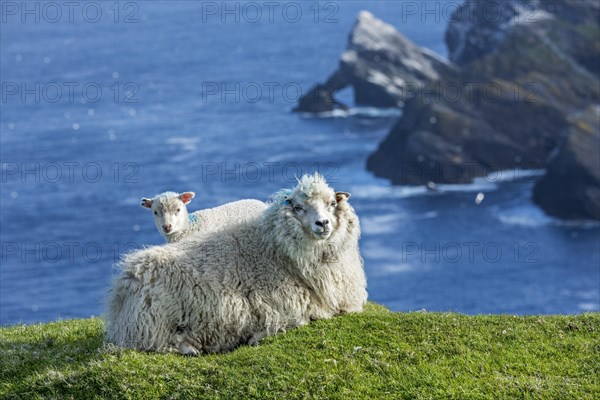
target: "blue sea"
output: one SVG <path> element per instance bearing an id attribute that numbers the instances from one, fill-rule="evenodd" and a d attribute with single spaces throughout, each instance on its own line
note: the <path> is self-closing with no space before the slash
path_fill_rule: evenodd
<path id="1" fill-rule="evenodd" d="M 300 95 L 334 71 L 358 12 L 365 9 L 399 29 L 408 38 L 445 56 L 443 38 L 449 10 L 430 11 L 407 9 L 404 2 L 244 2 L 143 1 L 137 2 L 76 2 L 72 4 L 33 2 L 3 2 L 0 41 L 2 94 L 0 131 L 1 185 L 0 324 L 29 323 L 100 315 L 119 255 L 134 248 L 163 243 L 149 212 L 139 206 L 139 199 L 167 190 L 197 192 L 190 210 L 211 207 L 241 198 L 265 199 L 278 188 L 294 186 L 295 177 L 316 170 L 324 175 L 335 189 L 349 192 L 362 224 L 361 252 L 364 258 L 370 299 L 397 311 L 453 311 L 470 314 L 489 313 L 532 314 L 577 313 L 600 310 L 600 226 L 588 221 L 566 223 L 547 216 L 531 201 L 532 186 L 543 171 L 509 171 L 477 180 L 473 185 L 441 186 L 436 192 L 417 187 L 395 187 L 365 170 L 366 159 L 379 145 L 400 113 L 356 107 L 344 116 L 312 118 L 290 112 Z M 338 97 L 352 105 L 352 91 L 346 90 Z"/>

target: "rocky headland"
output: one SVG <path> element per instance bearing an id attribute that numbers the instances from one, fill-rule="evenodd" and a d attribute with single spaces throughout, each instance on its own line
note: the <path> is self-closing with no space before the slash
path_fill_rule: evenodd
<path id="1" fill-rule="evenodd" d="M 334 93 L 350 85 L 353 89 L 356 105 L 402 108 L 402 115 L 376 151 L 368 157 L 367 168 L 378 176 L 389 178 L 394 184 L 467 183 L 492 171 L 516 168 L 546 168 L 548 172 L 535 186 L 534 201 L 550 214 L 565 218 L 600 218 L 600 126 L 598 106 L 600 102 L 600 2 L 593 0 L 483 0 L 476 2 L 466 2 L 452 14 L 445 37 L 449 55 L 447 60 L 412 43 L 395 29 L 367 12 L 360 13 L 338 67 L 325 83 L 316 87 L 302 98 L 296 110 L 306 112 L 323 112 L 347 107 L 334 99 Z"/>

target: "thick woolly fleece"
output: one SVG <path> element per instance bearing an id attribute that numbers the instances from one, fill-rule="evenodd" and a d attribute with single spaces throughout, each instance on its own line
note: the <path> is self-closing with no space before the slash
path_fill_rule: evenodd
<path id="1" fill-rule="evenodd" d="M 193 233 L 200 232 L 204 234 L 209 234 L 221 231 L 227 228 L 228 225 L 242 223 L 254 219 L 267 209 L 267 205 L 259 200 L 246 199 L 227 203 L 217 207 L 206 209 L 196 211 L 188 215 L 187 225 L 180 231 L 165 236 L 168 243 L 181 241 L 189 236 Z"/>
<path id="2" fill-rule="evenodd" d="M 184 241 L 144 249 L 128 255 L 122 262 L 122 273 L 116 280 L 109 296 L 106 318 L 106 340 L 117 345 L 147 351 L 178 351 L 190 354 L 228 351 L 242 344 L 256 344 L 261 338 L 308 323 L 312 320 L 329 318 L 341 313 L 361 311 L 367 299 L 366 280 L 358 245 L 360 233 L 359 221 L 351 205 L 345 199 L 336 206 L 332 233 L 328 239 L 316 240 L 306 232 L 293 211 L 289 201 L 274 201 L 260 217 L 211 235 L 193 235 Z M 288 198 L 333 197 L 335 192 L 320 178 L 304 176 Z"/>

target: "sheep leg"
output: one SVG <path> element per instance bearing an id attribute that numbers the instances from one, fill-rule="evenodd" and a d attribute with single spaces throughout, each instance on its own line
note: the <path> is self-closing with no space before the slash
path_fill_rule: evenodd
<path id="1" fill-rule="evenodd" d="M 189 356 L 198 356 L 200 355 L 200 351 L 190 344 L 185 341 L 181 343 L 180 342 L 178 350 L 183 354 Z"/>
<path id="2" fill-rule="evenodd" d="M 198 356 L 201 352 L 195 346 L 191 344 L 189 339 L 187 337 L 186 333 L 179 327 L 172 337 L 170 342 L 176 351 L 188 356 Z"/>

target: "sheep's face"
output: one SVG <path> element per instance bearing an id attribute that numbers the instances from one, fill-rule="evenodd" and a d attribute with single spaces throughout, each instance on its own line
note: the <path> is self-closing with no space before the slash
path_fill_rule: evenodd
<path id="1" fill-rule="evenodd" d="M 163 236 L 168 237 L 185 229 L 188 223 L 188 216 L 187 205 L 195 195 L 192 191 L 179 194 L 171 192 L 167 192 L 150 199 L 146 198 L 142 198 L 141 205 L 146 208 L 150 209 L 153 213 L 154 221 L 158 230 Z"/>
<path id="2" fill-rule="evenodd" d="M 325 240 L 329 238 L 334 230 L 338 228 L 338 218 L 336 210 L 339 204 L 349 198 L 351 194 L 344 192 L 336 192 L 330 189 L 319 193 L 315 196 L 309 197 L 301 192 L 288 197 L 287 201 L 292 210 L 294 217 L 299 221 L 307 235 L 316 240 Z"/>

